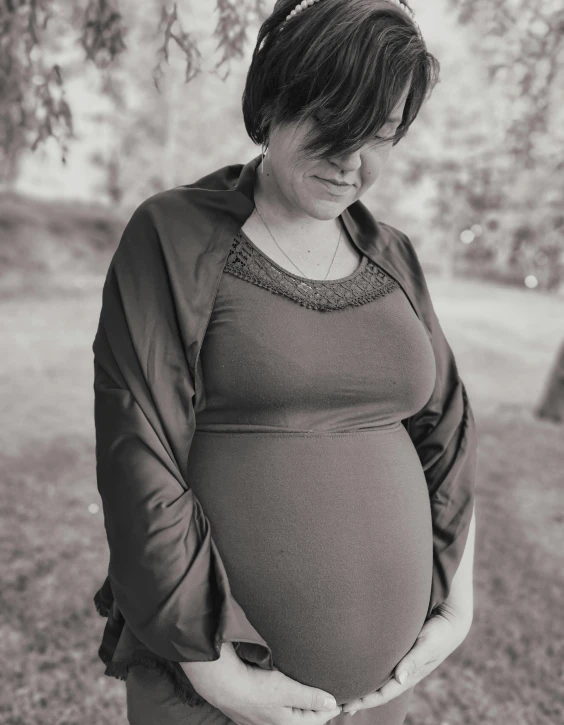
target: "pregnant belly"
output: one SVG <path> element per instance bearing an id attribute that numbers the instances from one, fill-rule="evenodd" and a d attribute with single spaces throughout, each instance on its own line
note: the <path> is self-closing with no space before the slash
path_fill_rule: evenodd
<path id="1" fill-rule="evenodd" d="M 275 667 L 294 680 L 332 692 L 339 704 L 378 689 L 391 675 L 396 664 L 411 648 L 425 621 L 431 590 L 433 557 L 431 512 L 426 482 L 417 453 L 403 425 L 368 430 L 337 433 L 228 433 L 196 431 L 191 445 L 187 477 L 209 520 L 213 537 L 226 568 L 233 595 L 257 631 L 271 647 Z"/>

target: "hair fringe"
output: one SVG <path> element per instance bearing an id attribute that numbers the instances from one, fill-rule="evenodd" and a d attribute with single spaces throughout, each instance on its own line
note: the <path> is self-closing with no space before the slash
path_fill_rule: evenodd
<path id="1" fill-rule="evenodd" d="M 266 144 L 272 127 L 284 123 L 304 123 L 323 110 L 329 111 L 329 122 L 315 125 L 304 140 L 300 155 L 319 156 L 339 155 L 359 148 L 369 140 L 376 145 L 392 142 L 394 146 L 404 137 L 439 79 L 440 63 L 430 54 L 410 19 L 392 3 L 372 0 L 323 0 L 286 22 L 285 18 L 296 3 L 291 0 L 278 0 L 272 13 L 261 26 L 248 72 L 242 99 L 243 116 L 248 136 L 257 144 Z M 376 134 L 386 123 L 388 117 L 406 89 L 407 82 L 409 86 L 402 122 L 391 137 L 377 138 Z"/>

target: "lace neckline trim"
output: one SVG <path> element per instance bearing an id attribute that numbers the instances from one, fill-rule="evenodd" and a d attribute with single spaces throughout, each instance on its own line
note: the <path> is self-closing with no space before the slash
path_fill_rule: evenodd
<path id="1" fill-rule="evenodd" d="M 282 273 L 302 282 L 315 285 L 320 283 L 324 285 L 337 284 L 354 279 L 357 275 L 361 274 L 366 266 L 368 259 L 366 255 L 362 254 L 360 264 L 351 274 L 344 277 L 324 280 L 322 279 L 314 279 L 294 274 L 278 264 L 255 245 L 245 232 L 241 229 L 236 235 L 240 237 L 257 252 L 271 265 L 275 267 Z"/>
<path id="2" fill-rule="evenodd" d="M 242 234 L 238 232 L 234 238 L 224 267 L 224 271 L 278 295 L 282 295 L 308 308 L 322 311 L 342 309 L 349 306 L 359 306 L 385 295 L 399 287 L 399 283 L 368 257 L 364 254 L 358 269 L 347 277 L 335 280 L 310 280 L 293 274 L 275 264 Z"/>

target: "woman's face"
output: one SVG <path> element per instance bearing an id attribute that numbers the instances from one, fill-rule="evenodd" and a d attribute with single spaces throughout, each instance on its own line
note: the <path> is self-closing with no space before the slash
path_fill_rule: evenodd
<path id="1" fill-rule="evenodd" d="M 360 149 L 347 155 L 322 159 L 298 159 L 298 151 L 304 138 L 315 122 L 309 120 L 302 125 L 290 124 L 276 127 L 271 133 L 268 146 L 268 156 L 264 167 L 272 174 L 282 196 L 282 203 L 296 215 L 306 215 L 322 220 L 333 219 L 360 197 L 371 187 L 382 173 L 392 148 L 392 142 L 383 143 L 368 142 Z M 409 89 L 407 89 L 384 127 L 378 131 L 378 136 L 391 137 L 401 122 L 405 102 Z M 335 186 L 330 180 L 346 185 Z"/>

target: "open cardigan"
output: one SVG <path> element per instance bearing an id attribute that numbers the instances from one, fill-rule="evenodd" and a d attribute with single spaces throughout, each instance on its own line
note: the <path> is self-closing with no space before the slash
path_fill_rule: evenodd
<path id="1" fill-rule="evenodd" d="M 102 306 L 93 346 L 97 484 L 103 505 L 104 521 L 110 553 L 108 575 L 93 599 L 99 613 L 108 617 L 99 651 L 107 675 L 125 679 L 130 665 L 139 664 L 159 670 L 173 682 L 177 694 L 185 703 L 202 704 L 178 662 L 218 660 L 222 641 L 233 642 L 240 657 L 263 668 L 274 669 L 271 650 L 235 600 L 207 518 L 185 475 L 197 412 L 206 406 L 199 355 L 228 253 L 234 237 L 254 210 L 253 194 L 259 155 L 245 164 L 227 165 L 194 182 L 155 194 L 140 204 L 127 224 L 109 266 L 102 293 Z M 435 387 L 424 408 L 402 422 L 415 445 L 427 482 L 433 521 L 434 570 L 428 614 L 447 597 L 466 544 L 473 507 L 477 441 L 473 413 L 451 349 L 437 319 L 418 257 L 406 234 L 375 219 L 359 199 L 342 212 L 342 219 L 354 244 L 398 282 L 427 331 L 435 356 L 437 370 Z"/>

